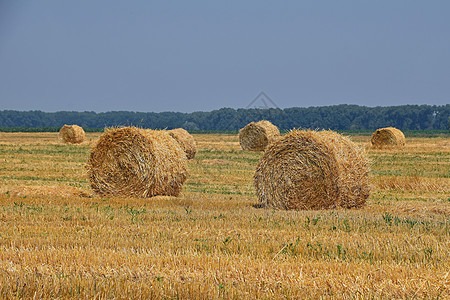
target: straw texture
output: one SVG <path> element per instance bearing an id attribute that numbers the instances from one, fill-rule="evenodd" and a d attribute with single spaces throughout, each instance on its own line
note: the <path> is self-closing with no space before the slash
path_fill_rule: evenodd
<path id="1" fill-rule="evenodd" d="M 252 122 L 247 125 L 239 131 L 239 141 L 241 146 L 243 150 L 248 151 L 264 151 L 268 145 L 276 140 L 280 137 L 280 133 L 278 128 L 269 121 L 264 120 L 256 123 Z"/>
<path id="2" fill-rule="evenodd" d="M 294 130 L 269 146 L 258 163 L 254 177 L 254 182 L 260 206 L 268 208 L 289 209 L 323 209 L 339 207 L 350 208 L 363 206 L 370 192 L 368 173 L 369 173 L 369 164 L 363 150 L 347 138 L 331 131 L 306 131 Z"/>
<path id="3" fill-rule="evenodd" d="M 59 134 L 59 139 L 63 141 L 64 143 L 77 144 L 82 143 L 85 139 L 85 132 L 82 127 L 81 127 L 77 125 L 65 125 L 60 129 Z"/>
<path id="4" fill-rule="evenodd" d="M 166 131 L 146 130 L 133 127 L 126 127 L 122 128 L 110 128 L 105 131 L 91 151 L 87 166 L 90 183 L 93 190 L 100 195 L 107 195 L 131 197 L 150 197 L 158 195 L 178 196 L 187 177 L 187 168 L 186 155 L 180 146 Z"/>
<path id="5" fill-rule="evenodd" d="M 377 129 L 373 134 L 371 138 L 371 144 L 373 148 L 396 147 L 401 148 L 405 146 L 406 142 L 403 132 L 396 128 L 392 127 L 387 127 L 385 128 Z"/>
<path id="6" fill-rule="evenodd" d="M 177 129 L 170 130 L 168 131 L 169 135 L 177 141 L 186 154 L 187 159 L 191 159 L 195 158 L 195 155 L 197 151 L 196 149 L 196 145 L 195 141 L 193 137 L 189 132 L 182 128 L 175 128 Z"/>

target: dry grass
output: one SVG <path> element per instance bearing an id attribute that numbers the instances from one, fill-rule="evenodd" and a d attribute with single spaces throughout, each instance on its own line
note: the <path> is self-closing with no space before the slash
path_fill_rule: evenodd
<path id="1" fill-rule="evenodd" d="M 103 298 L 121 299 L 148 298 L 215 299 L 219 298 L 268 299 L 342 298 L 346 299 L 391 298 L 450 298 L 450 195 L 449 184 L 450 150 L 447 139 L 412 138 L 403 150 L 368 150 L 372 166 L 370 178 L 374 188 L 364 208 L 356 210 L 275 211 L 255 208 L 257 201 L 251 178 L 262 152 L 241 152 L 237 135 L 195 135 L 198 151 L 195 160 L 188 161 L 190 173 L 180 197 L 159 196 L 147 199 L 98 196 L 91 191 L 84 166 L 89 156 L 90 144 L 100 135 L 87 133 L 85 145 L 62 145 L 57 143 L 57 134 L 0 134 L 0 298 L 80 299 Z M 368 145 L 370 137 L 354 137 L 362 145 Z M 427 186 L 442 186 L 438 190 Z"/>
<path id="2" fill-rule="evenodd" d="M 433 192 L 442 192 L 449 191 L 449 182 L 448 178 L 439 178 L 441 179 L 422 177 L 416 175 L 414 176 L 380 176 L 373 180 L 373 184 L 377 189 L 388 190 L 403 190 Z"/>

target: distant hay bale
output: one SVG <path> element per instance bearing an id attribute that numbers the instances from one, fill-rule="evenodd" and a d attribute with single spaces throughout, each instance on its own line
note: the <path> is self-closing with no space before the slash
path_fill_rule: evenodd
<path id="1" fill-rule="evenodd" d="M 392 127 L 387 127 L 385 128 L 377 129 L 373 134 L 371 138 L 371 143 L 372 147 L 376 148 L 393 147 L 405 147 L 405 137 L 402 131 L 396 128 Z"/>
<path id="2" fill-rule="evenodd" d="M 289 209 L 324 209 L 340 207 L 347 208 L 359 207 L 363 206 L 370 192 L 369 177 L 369 164 L 363 149 L 359 147 L 348 138 L 331 131 L 306 131 L 294 130 L 268 147 L 257 166 L 254 178 L 254 182 L 260 206 L 268 208 Z"/>
<path id="3" fill-rule="evenodd" d="M 270 122 L 264 120 L 256 123 L 252 122 L 247 125 L 239 131 L 239 141 L 241 146 L 243 150 L 248 151 L 264 151 L 268 145 L 276 140 L 280 137 L 280 133 L 278 128 Z"/>
<path id="4" fill-rule="evenodd" d="M 101 195 L 147 198 L 158 195 L 173 196 L 178 196 L 187 177 L 187 168 L 186 155 L 180 146 L 166 131 L 146 130 L 132 127 L 106 129 L 91 151 L 87 166 L 90 183 L 93 190 Z"/>
<path id="5" fill-rule="evenodd" d="M 77 125 L 65 125 L 60 129 L 59 134 L 59 138 L 65 143 L 78 144 L 83 142 L 85 138 L 85 132 L 82 127 L 81 127 Z"/>
<path id="6" fill-rule="evenodd" d="M 179 143 L 181 147 L 184 151 L 186 153 L 187 159 L 193 159 L 195 156 L 197 150 L 196 149 L 196 144 L 194 139 L 190 133 L 189 135 L 189 132 L 182 128 L 175 128 L 177 129 L 169 130 L 168 132 L 171 137 L 172 137 Z"/>

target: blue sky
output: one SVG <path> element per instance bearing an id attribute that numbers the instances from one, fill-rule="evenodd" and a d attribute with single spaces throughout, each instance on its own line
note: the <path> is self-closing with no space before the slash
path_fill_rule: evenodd
<path id="1" fill-rule="evenodd" d="M 371 106 L 384 106 L 410 104 L 450 104 L 450 1 L 384 0 L 373 1 L 353 0 L 222 1 L 82 0 L 0 0 L 0 109 L 56 111 L 177 111 L 183 112 L 208 111 L 224 107 L 244 108 L 263 90 L 280 108 L 352 104 Z"/>

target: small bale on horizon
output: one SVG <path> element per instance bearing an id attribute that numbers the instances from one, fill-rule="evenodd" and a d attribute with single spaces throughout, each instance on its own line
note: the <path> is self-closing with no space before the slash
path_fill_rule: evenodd
<path id="1" fill-rule="evenodd" d="M 107 128 L 92 149 L 86 166 L 92 189 L 98 194 L 106 196 L 117 196 L 147 198 L 159 195 L 164 196 L 178 196 L 187 177 L 187 161 L 185 153 L 181 147 L 166 131 L 148 130 L 133 127 Z"/>
<path id="2" fill-rule="evenodd" d="M 59 139 L 63 141 L 64 143 L 77 144 L 82 143 L 85 139 L 85 132 L 82 127 L 81 127 L 77 125 L 64 125 L 59 131 Z"/>
<path id="3" fill-rule="evenodd" d="M 387 147 L 396 148 L 402 148 L 406 145 L 406 140 L 404 135 L 402 131 L 396 128 L 392 127 L 387 127 L 385 128 L 377 129 L 372 135 L 371 140 L 371 144 L 373 148 L 377 148 L 379 149 Z"/>
<path id="4" fill-rule="evenodd" d="M 168 131 L 169 135 L 177 141 L 186 154 L 187 159 L 192 159 L 195 157 L 197 150 L 195 141 L 193 137 L 189 132 L 182 128 L 177 128 Z"/>
<path id="5" fill-rule="evenodd" d="M 264 151 L 268 145 L 280 138 L 280 133 L 278 128 L 269 121 L 264 120 L 257 122 L 252 122 L 248 124 L 243 128 L 239 130 L 239 142 L 241 146 L 244 151 Z"/>
<path id="6" fill-rule="evenodd" d="M 364 150 L 354 143 L 350 139 L 332 131 L 309 131 L 293 130 L 288 134 L 270 145 L 264 153 L 257 166 L 254 177 L 254 183 L 260 207 L 293 210 L 308 209 L 327 209 L 340 207 L 345 208 L 358 208 L 363 206 L 370 193 L 369 174 L 369 163 Z"/>

